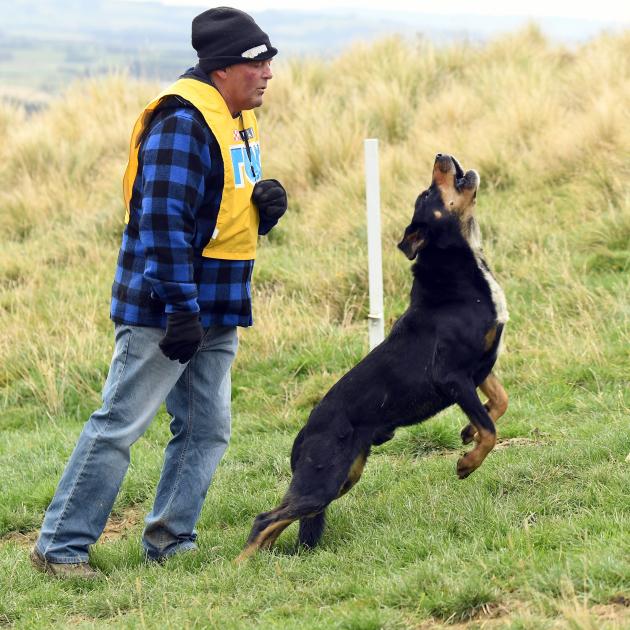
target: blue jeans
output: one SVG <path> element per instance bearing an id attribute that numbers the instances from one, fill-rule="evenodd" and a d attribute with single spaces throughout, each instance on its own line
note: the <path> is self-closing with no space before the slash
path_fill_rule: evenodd
<path id="1" fill-rule="evenodd" d="M 87 562 L 88 548 L 102 533 L 129 465 L 131 445 L 145 432 L 164 400 L 171 418 L 170 429 L 173 436 L 166 448 L 163 467 L 152 512 L 146 517 L 142 543 L 148 557 L 157 560 L 186 549 L 195 548 L 195 526 L 214 472 L 228 444 L 230 432 L 231 365 L 236 353 L 238 341 L 235 327 L 214 326 L 208 329 L 198 350 L 189 363 L 184 365 L 164 357 L 158 345 L 165 332 L 158 328 L 117 325 L 115 329 L 115 349 L 103 393 L 103 407 L 93 413 L 84 427 L 46 513 L 36 547 L 49 562 L 68 563 Z"/>

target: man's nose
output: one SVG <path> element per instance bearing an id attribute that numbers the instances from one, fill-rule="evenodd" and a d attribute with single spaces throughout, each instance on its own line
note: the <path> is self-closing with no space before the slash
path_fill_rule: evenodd
<path id="1" fill-rule="evenodd" d="M 271 61 L 268 61 L 264 63 L 263 68 L 263 78 L 269 80 L 273 78 L 273 74 L 271 68 Z"/>

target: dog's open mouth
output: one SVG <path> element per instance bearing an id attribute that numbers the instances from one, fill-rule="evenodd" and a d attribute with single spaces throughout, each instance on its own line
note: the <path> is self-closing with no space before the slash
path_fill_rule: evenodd
<path id="1" fill-rule="evenodd" d="M 465 173 L 457 160 L 452 156 L 444 154 L 437 154 L 434 166 L 434 180 L 436 179 L 435 174 L 438 173 L 438 178 L 442 185 L 451 186 L 459 193 L 466 191 L 472 191 L 476 192 L 480 182 L 480 178 L 478 174 L 475 170 L 469 170 Z"/>

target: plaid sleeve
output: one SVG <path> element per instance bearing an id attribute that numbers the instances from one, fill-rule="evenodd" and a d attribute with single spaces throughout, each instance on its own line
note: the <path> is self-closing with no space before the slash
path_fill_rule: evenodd
<path id="1" fill-rule="evenodd" d="M 141 148 L 142 178 L 142 199 L 139 221 L 139 237 L 145 252 L 144 276 L 151 286 L 151 290 L 165 305 L 165 313 L 178 311 L 199 311 L 197 286 L 194 277 L 193 237 L 195 232 L 196 214 L 203 202 L 205 191 L 205 177 L 211 166 L 210 153 L 202 128 L 190 112 L 179 108 L 155 124 L 146 137 Z"/>

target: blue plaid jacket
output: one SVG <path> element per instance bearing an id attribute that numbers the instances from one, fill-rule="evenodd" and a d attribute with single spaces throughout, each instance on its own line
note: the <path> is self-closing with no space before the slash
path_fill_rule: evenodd
<path id="1" fill-rule="evenodd" d="M 254 260 L 222 260 L 202 257 L 201 252 L 209 241 L 216 224 L 223 187 L 223 162 L 217 141 L 201 115 L 191 104 L 178 97 L 168 97 L 156 112 L 141 143 L 138 172 L 133 188 L 129 223 L 125 226 L 112 290 L 111 319 L 117 323 L 166 328 L 166 314 L 179 311 L 199 312 L 203 328 L 212 325 L 249 326 L 253 323 L 251 305 L 251 280 Z M 260 221 L 259 234 L 266 234 L 276 223 Z M 203 74 L 186 74 L 205 81 Z"/>

